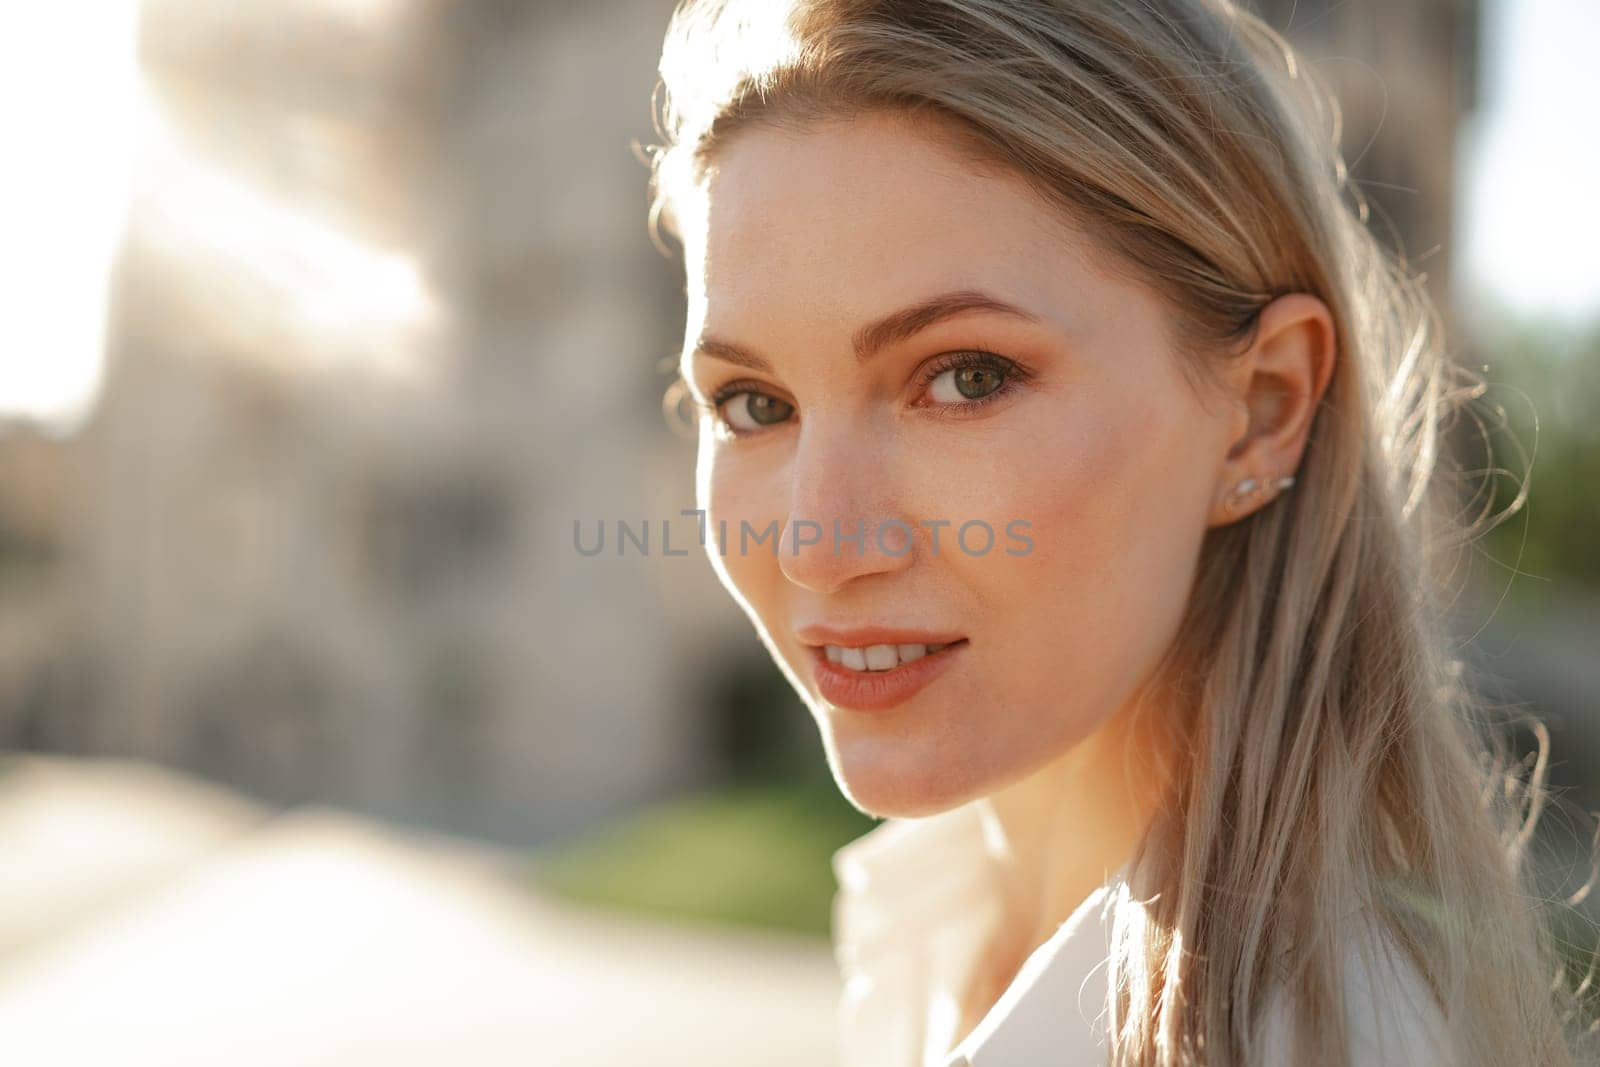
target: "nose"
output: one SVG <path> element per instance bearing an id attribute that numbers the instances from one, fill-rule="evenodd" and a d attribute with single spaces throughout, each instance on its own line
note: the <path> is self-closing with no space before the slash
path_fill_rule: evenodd
<path id="1" fill-rule="evenodd" d="M 782 573 L 794 584 L 821 594 L 834 593 L 852 581 L 873 574 L 896 573 L 912 566 L 919 552 L 916 523 L 904 510 L 892 463 L 885 450 L 874 447 L 859 425 L 846 422 L 829 425 L 815 419 L 802 426 L 790 471 L 790 504 L 777 549 Z"/>

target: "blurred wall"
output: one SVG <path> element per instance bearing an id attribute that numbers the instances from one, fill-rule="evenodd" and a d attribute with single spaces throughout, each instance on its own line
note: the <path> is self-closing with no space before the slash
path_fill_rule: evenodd
<path id="1" fill-rule="evenodd" d="M 648 240 L 644 169 L 629 144 L 652 139 L 648 98 L 669 3 L 196 2 L 148 0 L 140 31 L 149 118 L 142 178 L 120 270 L 108 375 L 98 411 L 78 437 L 59 443 L 18 429 L 0 449 L 14 594 L 0 603 L 0 734 L 8 745 L 138 755 L 202 771 L 285 803 L 319 798 L 405 818 L 516 838 L 557 834 L 713 775 L 717 664 L 752 651 L 703 558 L 580 557 L 573 547 L 573 520 L 637 523 L 693 506 L 693 450 L 662 418 L 660 359 L 681 344 L 681 274 Z"/>
<path id="2" fill-rule="evenodd" d="M 1342 124 L 1340 141 L 1353 188 L 1372 205 L 1368 224 L 1386 246 L 1401 253 L 1427 277 L 1430 294 L 1449 319 L 1451 312 L 1450 262 L 1456 251 L 1455 160 L 1459 127 L 1479 99 L 1481 0 L 1409 0 L 1405 3 L 1343 2 L 1336 0 L 1253 0 L 1250 6 L 1288 39 L 1305 65 L 1313 69 L 1336 95 Z"/>

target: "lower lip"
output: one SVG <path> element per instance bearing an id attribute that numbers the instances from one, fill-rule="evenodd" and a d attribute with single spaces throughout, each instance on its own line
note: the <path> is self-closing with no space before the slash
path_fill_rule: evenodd
<path id="1" fill-rule="evenodd" d="M 815 674 L 820 695 L 831 704 L 855 710 L 872 711 L 888 709 L 906 701 L 949 669 L 964 652 L 969 642 L 963 639 L 936 652 L 927 654 L 912 662 L 884 671 L 853 671 L 828 661 L 823 647 L 812 647 Z"/>

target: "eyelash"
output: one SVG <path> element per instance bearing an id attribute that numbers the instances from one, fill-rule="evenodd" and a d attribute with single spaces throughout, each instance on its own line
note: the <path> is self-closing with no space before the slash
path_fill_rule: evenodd
<path id="1" fill-rule="evenodd" d="M 1027 383 L 1033 376 L 1031 372 L 1010 359 L 985 350 L 971 349 L 954 352 L 938 357 L 920 373 L 919 389 L 926 390 L 938 377 L 952 370 L 977 367 L 993 370 L 1002 376 L 1002 383 L 997 389 L 981 397 L 959 402 L 931 405 L 940 417 L 950 416 L 959 417 L 1007 396 L 1018 386 Z M 735 397 L 745 393 L 762 393 L 759 382 L 740 380 L 726 384 L 715 391 L 708 401 L 694 400 L 696 408 L 718 420 L 725 432 L 732 437 L 755 436 L 753 431 L 733 431 L 719 413 L 722 406 Z"/>

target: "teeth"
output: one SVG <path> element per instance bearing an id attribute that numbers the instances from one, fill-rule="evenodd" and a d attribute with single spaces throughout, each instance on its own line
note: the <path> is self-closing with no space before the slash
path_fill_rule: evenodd
<path id="1" fill-rule="evenodd" d="M 899 662 L 897 649 L 895 645 L 882 644 L 870 646 L 865 650 L 866 664 L 868 669 L 876 671 L 892 669 L 897 666 Z"/>
<path id="2" fill-rule="evenodd" d="M 831 645 L 824 646 L 826 658 L 830 662 L 854 671 L 887 671 L 946 648 L 947 644 L 924 645 L 920 644 L 882 644 L 864 647 L 851 647 Z"/>

